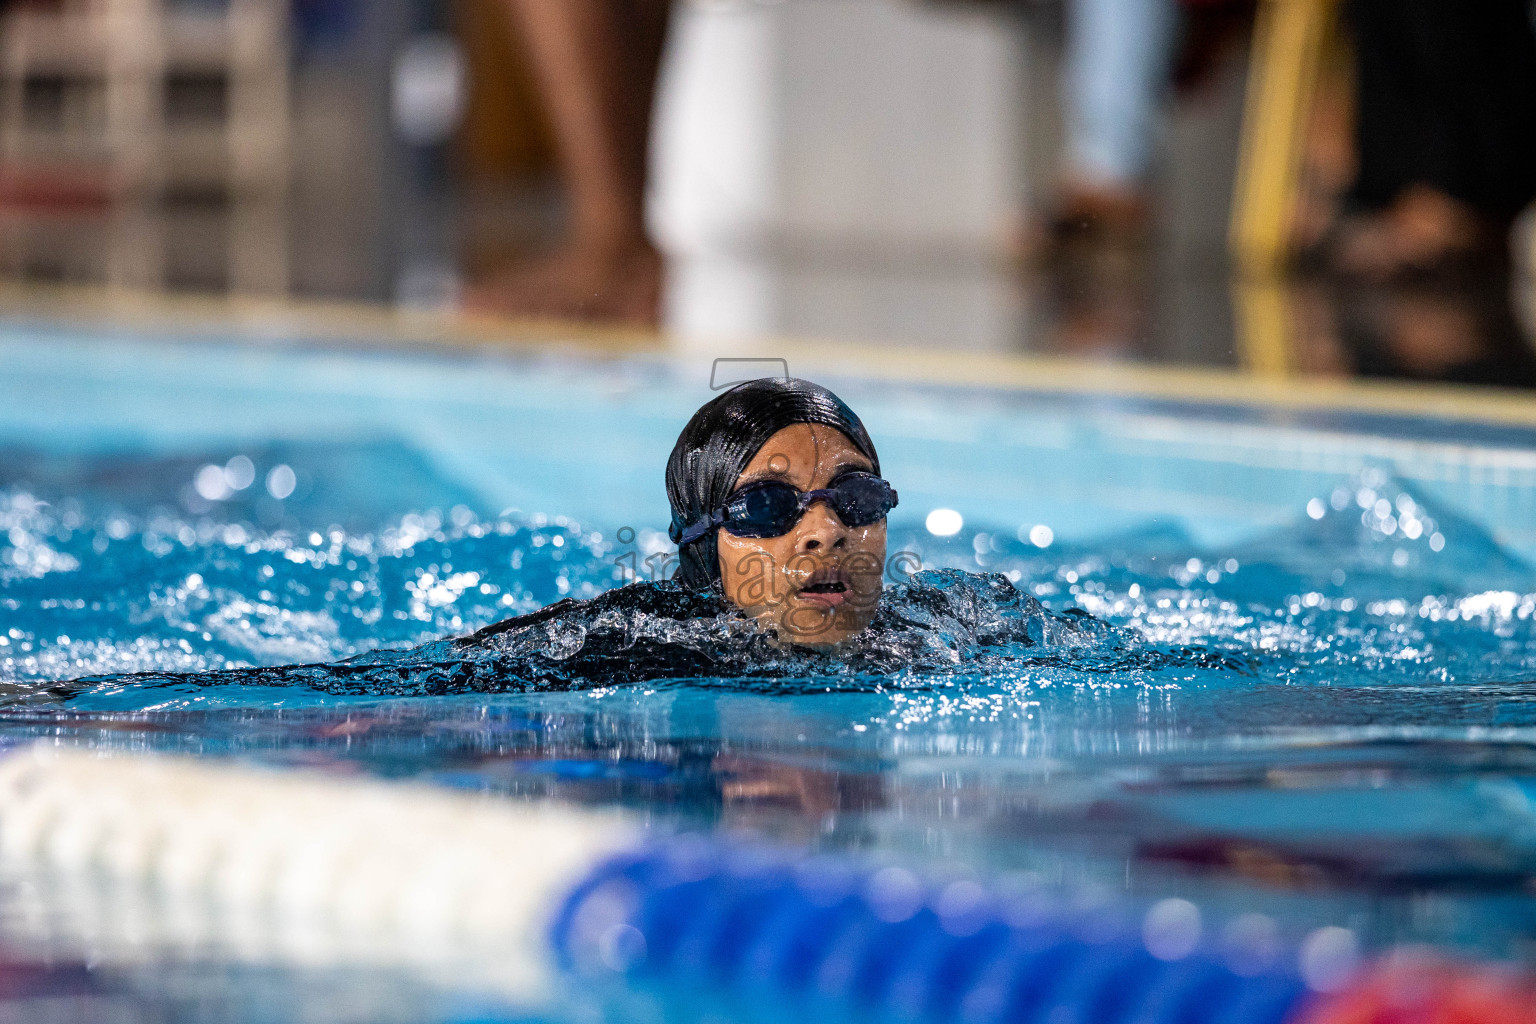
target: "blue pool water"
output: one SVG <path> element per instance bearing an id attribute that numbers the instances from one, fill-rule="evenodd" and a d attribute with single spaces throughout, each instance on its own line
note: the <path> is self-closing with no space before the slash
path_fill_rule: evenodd
<path id="1" fill-rule="evenodd" d="M 744 830 L 824 849 L 902 855 L 948 870 L 1025 873 L 1107 899 L 1190 898 L 1206 908 L 1210 928 L 1263 913 L 1282 936 L 1342 924 L 1369 946 L 1429 940 L 1497 956 L 1536 959 L 1536 585 L 1536 430 L 1385 415 L 1297 413 L 823 379 L 862 414 L 903 501 L 890 520 L 892 599 L 925 584 L 981 597 L 1017 590 L 1053 628 L 1027 642 L 989 634 L 975 614 L 940 617 L 912 634 L 922 656 L 906 667 L 791 659 L 764 673 L 533 672 L 527 660 L 453 686 L 434 642 L 567 597 L 598 596 L 665 565 L 663 462 L 683 422 L 709 396 L 709 359 L 369 350 L 234 337 L 156 339 L 15 322 L 0 331 L 0 743 L 44 737 L 105 748 L 158 749 L 412 778 L 519 799 L 550 797 L 639 808 L 658 829 Z M 225 670 L 333 661 L 367 654 L 402 671 L 358 688 L 325 672 L 216 674 Z"/>

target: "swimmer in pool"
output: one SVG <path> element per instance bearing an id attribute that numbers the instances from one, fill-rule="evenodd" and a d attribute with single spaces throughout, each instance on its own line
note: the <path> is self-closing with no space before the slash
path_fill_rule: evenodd
<path id="1" fill-rule="evenodd" d="M 857 415 L 831 391 L 803 379 L 767 378 L 738 385 L 700 408 L 684 428 L 667 462 L 666 487 L 672 513 L 669 535 L 679 548 L 679 568 L 673 579 L 689 589 L 714 591 L 781 641 L 828 649 L 862 632 L 872 621 L 879 605 L 886 548 L 886 516 L 897 503 L 897 492 L 882 478 L 874 445 Z"/>
<path id="2" fill-rule="evenodd" d="M 301 686 L 336 694 L 426 695 L 591 688 L 656 680 L 720 682 L 756 686 L 829 688 L 829 673 L 839 673 L 839 685 L 878 686 L 894 672 L 942 671 L 983 659 L 1027 659 L 1033 666 L 1120 649 L 1118 634 L 1084 614 L 1056 616 L 1001 574 L 923 568 L 901 555 L 892 561 L 904 577 L 885 591 L 886 517 L 897 504 L 897 492 L 882 478 L 875 446 L 857 416 L 829 390 L 804 380 L 769 378 L 738 385 L 700 408 L 683 428 L 666 466 L 665 482 L 672 513 L 669 533 L 678 546 L 678 569 L 669 580 L 632 583 L 583 600 L 568 598 L 462 635 L 403 650 L 377 649 L 334 663 L 81 678 L 50 685 L 46 698 L 65 700 L 94 686 Z"/>
<path id="3" fill-rule="evenodd" d="M 336 663 L 88 677 L 49 685 L 45 699 L 66 700 L 95 686 L 300 686 L 335 694 L 417 695 L 583 689 L 662 680 L 828 691 L 835 675 L 837 686 L 881 686 L 896 673 L 936 671 L 950 678 L 958 665 L 1075 664 L 1084 657 L 1099 671 L 1110 656 L 1117 667 L 1170 664 L 1167 654 L 1082 613 L 1053 614 L 1002 574 L 923 568 L 905 553 L 892 560 L 904 578 L 883 590 L 887 515 L 897 504 L 897 492 L 881 476 L 876 448 L 858 417 L 831 391 L 804 380 L 769 378 L 738 385 L 700 408 L 682 430 L 666 466 L 665 482 L 672 513 L 669 534 L 678 546 L 678 569 L 670 580 L 632 583 L 583 600 L 568 598 L 463 635 L 400 650 L 380 648 Z"/>

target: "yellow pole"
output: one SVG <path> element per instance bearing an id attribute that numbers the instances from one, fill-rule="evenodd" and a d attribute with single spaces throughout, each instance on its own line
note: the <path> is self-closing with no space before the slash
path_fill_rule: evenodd
<path id="1" fill-rule="evenodd" d="M 1291 226 L 1298 195 L 1304 140 L 1334 0 L 1260 0 L 1245 101 L 1237 177 L 1230 231 L 1230 244 L 1240 273 L 1249 276 L 1274 274 L 1284 270 L 1290 247 Z"/>
<path id="2" fill-rule="evenodd" d="M 1292 226 L 1299 195 L 1306 136 L 1335 0 L 1260 0 L 1247 85 L 1229 239 L 1237 275 L 1232 287 L 1240 363 L 1252 374 L 1269 377 L 1287 376 L 1295 371 L 1294 320 L 1290 291 L 1283 278 L 1291 254 Z"/>
<path id="3" fill-rule="evenodd" d="M 1231 282 L 1239 363 L 1248 373 L 1263 377 L 1284 377 L 1292 375 L 1297 369 L 1294 353 L 1295 320 L 1290 286 L 1282 277 L 1238 277 Z"/>

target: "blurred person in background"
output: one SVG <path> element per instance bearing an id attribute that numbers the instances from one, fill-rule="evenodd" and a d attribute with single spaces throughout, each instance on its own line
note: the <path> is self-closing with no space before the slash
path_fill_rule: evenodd
<path id="1" fill-rule="evenodd" d="M 556 151 L 568 206 L 566 241 L 557 252 L 531 264 L 513 266 L 469 289 L 465 304 L 474 311 L 652 326 L 658 321 L 664 260 L 645 229 L 644 204 L 652 105 L 669 20 L 670 0 L 503 0 L 526 47 L 540 94 L 554 126 Z"/>
<path id="2" fill-rule="evenodd" d="M 1053 233 L 1099 234 L 1112 237 L 1137 236 L 1146 229 L 1152 203 L 1150 193 L 1153 156 L 1163 120 L 1163 108 L 1173 88 L 1188 94 L 1204 84 L 1225 50 L 1246 37 L 1253 8 L 1251 0 L 1067 0 L 1061 95 L 1065 138 Z"/>
<path id="3" fill-rule="evenodd" d="M 669 18 L 669 0 L 502 0 L 527 48 L 539 92 L 553 124 L 557 155 L 568 204 L 567 241 L 556 253 L 537 262 L 517 264 L 482 281 L 465 296 L 470 309 L 496 313 L 570 318 L 651 326 L 658 320 L 664 262 L 645 227 L 644 203 L 652 104 Z M 1053 254 L 1072 258 L 1080 249 L 1138 251 L 1144 242 L 1149 215 L 1148 180 L 1163 105 L 1169 89 L 1179 26 L 1180 0 L 1067 0 L 1063 95 L 1066 146 L 1061 181 L 1047 233 Z M 1072 293 L 1126 295 L 1120 279 L 1136 284 L 1140 273 L 1119 263 L 1108 269 L 1107 287 L 1067 288 Z M 1111 333 L 1138 333 L 1143 302 L 1119 303 Z M 1193 13 L 1232 8 L 1231 0 L 1182 0 Z"/>
<path id="4" fill-rule="evenodd" d="M 1065 351 L 1099 356 L 1129 354 L 1144 349 L 1151 330 L 1155 288 L 1152 278 L 1153 161 L 1171 92 L 1193 93 L 1211 81 L 1225 54 L 1247 37 L 1253 6 L 1248 0 L 1066 0 L 1061 110 L 1065 133 L 1060 176 L 1051 213 L 1033 247 L 1052 271 L 1047 281 L 1059 324 L 1056 342 Z"/>
<path id="5" fill-rule="evenodd" d="M 1084 235 L 1105 241 L 1139 241 L 1149 217 L 1148 178 L 1162 105 L 1168 90 L 1178 16 L 1177 0 L 1066 0 L 1066 32 L 1062 81 L 1062 112 L 1065 131 L 1062 178 L 1051 233 L 1057 242 Z"/>
<path id="6" fill-rule="evenodd" d="M 528 51 L 540 94 L 551 118 L 569 212 L 566 244 L 551 257 L 502 270 L 468 291 L 466 305 L 482 312 L 581 319 L 652 326 L 658 319 L 664 261 L 644 227 L 644 199 L 652 102 L 669 18 L 669 0 L 503 0 Z M 1051 232 L 1069 243 L 1085 237 L 1093 243 L 1140 240 L 1147 220 L 1147 174 L 1170 70 L 1177 18 L 1177 0 L 1069 0 L 1064 100 L 1069 152 Z"/>
<path id="7" fill-rule="evenodd" d="M 1536 39 L 1529 0 L 1351 0 L 1346 9 L 1357 53 L 1356 116 L 1357 172 L 1345 213 L 1322 243 L 1321 257 L 1330 268 L 1348 277 L 1384 281 L 1407 274 L 1437 273 L 1505 263 L 1509 228 L 1517 214 L 1536 196 Z"/>

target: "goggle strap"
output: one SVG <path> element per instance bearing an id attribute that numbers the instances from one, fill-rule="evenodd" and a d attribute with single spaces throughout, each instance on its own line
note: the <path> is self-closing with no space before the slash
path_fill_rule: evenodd
<path id="1" fill-rule="evenodd" d="M 707 518 L 698 521 L 684 529 L 677 541 L 679 548 L 683 547 L 700 539 L 712 530 L 722 525 L 725 519 L 725 510 L 722 508 L 714 510 Z"/>

